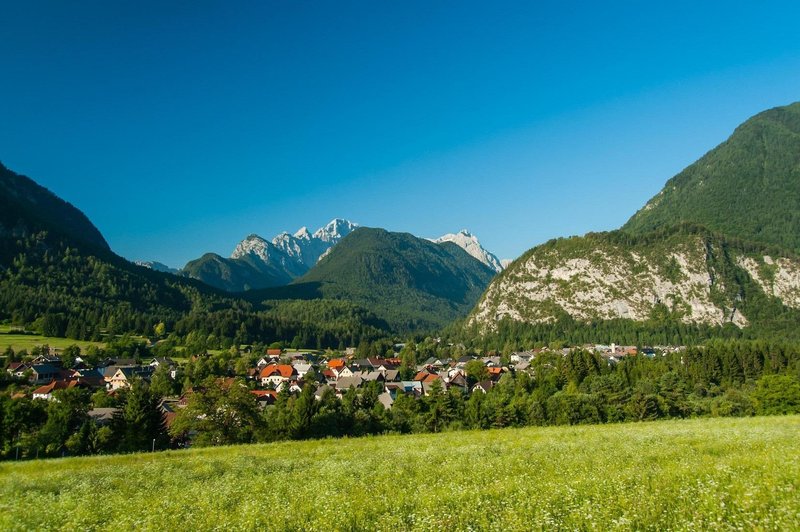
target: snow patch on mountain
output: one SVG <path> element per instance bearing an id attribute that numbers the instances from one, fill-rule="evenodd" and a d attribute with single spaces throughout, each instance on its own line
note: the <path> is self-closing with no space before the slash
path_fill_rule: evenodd
<path id="1" fill-rule="evenodd" d="M 504 266 L 496 256 L 485 249 L 480 243 L 476 236 L 472 235 L 468 230 L 463 229 L 457 233 L 452 233 L 444 235 L 436 239 L 431 239 L 435 243 L 451 242 L 462 248 L 469 254 L 498 273 L 504 269 Z"/>
<path id="2" fill-rule="evenodd" d="M 295 239 L 304 240 L 311 240 L 312 236 L 307 227 L 303 226 L 293 235 Z"/>

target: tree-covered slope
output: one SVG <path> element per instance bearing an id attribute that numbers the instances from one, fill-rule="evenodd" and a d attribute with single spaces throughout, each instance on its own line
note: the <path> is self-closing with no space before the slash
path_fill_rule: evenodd
<path id="1" fill-rule="evenodd" d="M 86 339 L 101 333 L 150 332 L 154 324 L 163 321 L 171 326 L 192 310 L 209 310 L 217 298 L 210 289 L 195 281 L 179 278 L 135 265 L 113 253 L 101 234 L 82 212 L 29 179 L 0 166 L 0 320 L 8 319 L 17 324 L 30 324 L 50 335 Z"/>
<path id="2" fill-rule="evenodd" d="M 65 237 L 75 242 L 81 242 L 102 250 L 109 250 L 109 246 L 99 231 L 80 210 L 55 195 L 26 176 L 17 174 L 0 164 L 0 236 L 6 243 L 17 237 L 23 238 L 36 231 L 47 230 Z M 11 249 L 3 246 L 0 253 L 7 259 Z"/>
<path id="3" fill-rule="evenodd" d="M 344 238 L 315 267 L 288 287 L 258 294 L 260 298 L 285 297 L 318 297 L 351 301 L 365 307 L 398 330 L 431 329 L 441 327 L 468 313 L 494 275 L 493 271 L 453 243 L 437 244 L 406 233 L 395 233 L 373 228 L 359 228 Z"/>
<path id="4" fill-rule="evenodd" d="M 729 138 L 667 182 L 663 189 L 654 197 L 623 226 L 623 230 L 639 234 L 685 222 L 703 225 L 717 232 L 742 239 L 776 245 L 794 250 L 800 250 L 800 102 L 783 107 L 778 107 L 758 114 L 739 126 Z"/>
<path id="5" fill-rule="evenodd" d="M 11 228 L 4 215 L 0 225 L 0 320 L 9 319 L 18 324 L 34 324 L 48 335 L 87 339 L 102 331 L 113 333 L 151 331 L 154 324 L 163 321 L 172 325 L 182 316 L 196 307 L 203 307 L 211 300 L 210 291 L 200 283 L 137 266 L 116 255 L 105 247 L 76 237 L 29 211 L 27 202 L 3 191 L 0 195 L 0 203 L 15 210 Z"/>
<path id="6" fill-rule="evenodd" d="M 496 278 L 470 316 L 469 322 L 484 330 L 495 330 L 503 320 L 526 323 L 553 323 L 565 316 L 586 323 L 619 319 L 700 324 L 716 326 L 732 324 L 738 327 L 754 326 L 771 331 L 790 330 L 800 323 L 800 262 L 796 256 L 760 245 L 748 244 L 712 233 L 701 227 L 686 225 L 635 237 L 620 231 L 553 240 L 527 252 Z"/>

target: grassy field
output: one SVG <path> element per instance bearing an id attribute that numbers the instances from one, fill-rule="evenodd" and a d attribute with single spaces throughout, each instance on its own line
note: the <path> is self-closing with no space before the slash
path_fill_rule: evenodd
<path id="1" fill-rule="evenodd" d="M 72 345 L 79 345 L 83 351 L 90 345 L 102 347 L 105 343 L 97 342 L 83 341 L 64 338 L 48 337 L 40 335 L 18 334 L 8 333 L 0 328 L 0 353 L 10 346 L 16 351 L 24 349 L 30 352 L 32 348 L 37 346 L 48 345 L 57 349 L 63 349 Z"/>
<path id="2" fill-rule="evenodd" d="M 798 530 L 800 519 L 800 416 L 738 419 L 712 419 L 599 426 L 534 428 L 285 443 L 126 456 L 63 459 L 0 465 L 0 529 L 134 530 L 255 529 L 300 530 L 386 530 L 437 529 L 546 530 L 561 529 L 714 530 L 727 529 Z"/>

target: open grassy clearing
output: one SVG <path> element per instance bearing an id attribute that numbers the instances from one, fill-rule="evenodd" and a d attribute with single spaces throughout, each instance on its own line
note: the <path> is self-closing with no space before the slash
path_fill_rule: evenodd
<path id="1" fill-rule="evenodd" d="M 56 529 L 220 529 L 351 530 L 470 529 L 518 530 L 541 529 L 746 529 L 785 530 L 800 528 L 800 416 L 710 419 L 598 426 L 536 428 L 284 443 L 125 456 L 79 458 L 0 464 L 0 530 Z"/>
<path id="2" fill-rule="evenodd" d="M 0 330 L 0 353 L 9 346 L 16 351 L 25 350 L 29 352 L 35 347 L 44 345 L 48 345 L 57 349 L 63 349 L 72 345 L 77 345 L 83 350 L 93 345 L 99 347 L 106 345 L 102 342 L 96 342 L 75 340 L 66 338 L 50 337 L 40 335 L 18 334 L 8 333 Z"/>
<path id="3" fill-rule="evenodd" d="M 5 324 L 0 326 L 0 352 L 4 350 L 9 346 L 16 351 L 24 349 L 30 352 L 32 348 L 47 345 L 60 350 L 73 345 L 78 345 L 83 351 L 92 345 L 101 348 L 106 347 L 107 341 L 86 341 L 67 338 L 46 336 L 39 334 L 32 334 L 19 332 L 19 328 L 15 326 Z M 132 338 L 141 342 L 148 342 L 147 338 L 140 336 L 133 335 Z M 114 336 L 104 335 L 104 340 L 110 341 L 121 336 Z"/>

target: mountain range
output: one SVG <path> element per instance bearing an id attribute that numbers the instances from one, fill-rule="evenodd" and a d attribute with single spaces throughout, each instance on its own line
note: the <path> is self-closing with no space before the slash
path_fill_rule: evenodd
<path id="1" fill-rule="evenodd" d="M 473 257 L 457 244 L 448 241 L 437 243 L 405 233 L 390 232 L 382 229 L 361 227 L 354 230 L 320 259 L 316 266 L 288 286 L 278 289 L 259 291 L 246 295 L 250 299 L 307 299 L 318 298 L 350 301 L 369 309 L 386 321 L 396 330 L 431 330 L 443 327 L 468 313 L 495 274 L 494 270 Z"/>
<path id="2" fill-rule="evenodd" d="M 800 103 L 765 111 L 742 123 L 728 139 L 667 182 L 664 188 L 617 231 L 556 239 L 531 249 L 510 264 L 501 263 L 466 230 L 430 240 L 355 224 L 338 218 L 313 233 L 305 228 L 267 240 L 252 234 L 237 245 L 230 258 L 208 253 L 176 273 L 162 263 L 132 263 L 114 254 L 100 232 L 81 211 L 28 178 L 0 165 L 0 318 L 54 335 L 85 339 L 108 333 L 149 333 L 159 321 L 178 335 L 246 342 L 268 339 L 290 339 L 299 345 L 342 345 L 393 333 L 431 331 L 466 316 L 467 330 L 483 335 L 504 328 L 578 322 L 595 329 L 608 322 L 643 323 L 672 327 L 711 327 L 729 333 L 797 335 L 800 308 Z"/>
<path id="3" fill-rule="evenodd" d="M 293 233 L 283 232 L 268 240 L 256 234 L 251 234 L 237 244 L 229 258 L 213 253 L 208 253 L 188 263 L 179 271 L 157 262 L 136 261 L 139 265 L 160 271 L 194 278 L 216 288 L 230 292 L 243 292 L 249 290 L 285 286 L 307 273 L 343 239 L 357 228 L 358 224 L 345 219 L 337 218 L 312 233 L 305 226 Z M 472 256 L 496 272 L 502 271 L 503 267 L 497 257 L 483 248 L 478 239 L 466 230 L 430 240 L 435 243 L 453 242 Z"/>
<path id="4" fill-rule="evenodd" d="M 225 258 L 213 253 L 207 253 L 198 259 L 191 261 L 178 273 L 201 281 L 217 288 L 231 292 L 236 292 L 285 285 L 309 271 L 325 253 L 356 228 L 357 224 L 341 219 L 335 219 L 311 234 L 307 228 L 303 227 L 293 234 L 286 232 L 280 233 L 270 241 L 253 233 L 238 243 L 230 257 Z"/>
<path id="5" fill-rule="evenodd" d="M 744 122 L 728 139 L 668 181 L 662 190 L 617 231 L 554 240 L 530 249 L 494 279 L 467 321 L 485 332 L 497 329 L 505 321 L 531 325 L 553 323 L 565 317 L 587 323 L 624 318 L 636 322 L 670 321 L 679 323 L 794 330 L 800 321 L 800 200 L 800 103 L 765 111 Z"/>
<path id="6" fill-rule="evenodd" d="M 394 331 L 433 330 L 467 314 L 495 273 L 454 243 L 436 243 L 407 234 L 360 227 L 338 218 L 312 234 L 306 229 L 278 235 L 271 241 L 253 235 L 240 242 L 229 259 L 208 253 L 179 272 L 157 262 L 134 264 L 114 254 L 101 234 L 82 212 L 26 177 L 0 167 L 0 318 L 56 335 L 88 340 L 101 334 L 135 332 L 148 335 L 159 321 L 167 324 L 167 330 L 252 342 L 263 337 L 297 339 L 302 344 L 337 345 L 341 342 L 356 343 L 359 338 L 376 338 Z M 247 297 L 218 290 L 248 289 Z M 272 290 L 263 290 L 265 279 L 272 279 Z"/>

